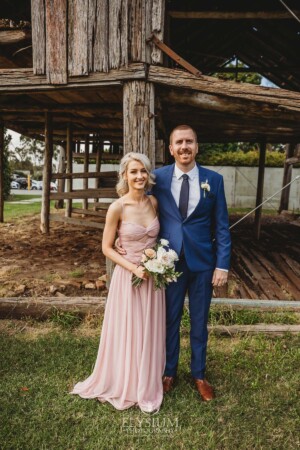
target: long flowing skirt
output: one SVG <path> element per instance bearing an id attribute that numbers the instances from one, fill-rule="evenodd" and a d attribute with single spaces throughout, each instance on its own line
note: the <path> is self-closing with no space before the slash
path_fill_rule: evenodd
<path id="1" fill-rule="evenodd" d="M 131 273 L 117 264 L 113 274 L 106 307 L 98 353 L 93 372 L 85 381 L 77 383 L 71 393 L 79 395 L 83 398 L 97 398 L 102 402 L 108 401 L 117 409 L 121 410 L 126 409 L 134 405 L 138 405 L 142 411 L 149 412 L 159 409 L 163 399 L 162 378 L 165 365 L 165 299 L 163 290 L 154 290 L 152 279 L 145 280 L 139 288 L 132 287 L 131 280 Z"/>

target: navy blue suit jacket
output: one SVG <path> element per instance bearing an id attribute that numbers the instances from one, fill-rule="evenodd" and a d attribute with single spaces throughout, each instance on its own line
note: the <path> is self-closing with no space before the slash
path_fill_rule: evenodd
<path id="1" fill-rule="evenodd" d="M 170 243 L 170 247 L 179 254 L 183 245 L 186 261 L 190 270 L 194 272 L 209 270 L 217 268 L 229 270 L 231 243 L 228 221 L 228 214 L 224 190 L 223 176 L 213 171 L 204 168 L 197 164 L 199 172 L 199 180 L 200 184 L 207 181 L 210 186 L 210 192 L 205 192 L 200 188 L 201 195 L 199 203 L 193 212 L 183 221 L 171 191 L 171 185 L 174 168 L 173 164 L 154 170 L 155 180 L 156 183 L 152 190 L 158 201 L 159 208 L 160 232 L 160 237 L 167 239 Z"/>

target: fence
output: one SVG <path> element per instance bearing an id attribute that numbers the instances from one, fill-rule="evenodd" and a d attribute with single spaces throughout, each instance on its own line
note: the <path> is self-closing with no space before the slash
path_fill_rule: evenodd
<path id="1" fill-rule="evenodd" d="M 219 173 L 224 176 L 225 191 L 228 207 L 251 208 L 255 206 L 258 168 L 256 167 L 210 166 L 204 166 Z M 273 168 L 265 167 L 264 186 L 264 199 L 269 197 L 282 187 L 283 168 Z M 289 210 L 300 212 L 300 182 L 297 181 L 291 185 L 289 205 Z M 265 204 L 264 208 L 278 210 L 280 199 L 280 193 L 269 202 Z M 118 170 L 118 164 L 103 164 L 100 170 L 107 171 Z M 82 180 L 74 180 L 74 189 L 83 189 Z M 74 164 L 73 172 L 83 172 L 83 165 L 79 164 Z M 300 168 L 293 169 L 292 178 L 300 174 Z M 89 187 L 94 188 L 95 180 L 89 180 Z M 95 167 L 91 164 L 89 170 L 95 172 Z"/>

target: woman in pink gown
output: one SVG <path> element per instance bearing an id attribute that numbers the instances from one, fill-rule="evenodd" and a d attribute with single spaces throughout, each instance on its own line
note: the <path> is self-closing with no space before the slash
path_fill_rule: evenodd
<path id="1" fill-rule="evenodd" d="M 131 152 L 125 155 L 120 164 L 120 180 L 117 186 L 117 190 L 121 198 L 113 203 L 108 210 L 102 244 L 103 253 L 116 263 L 107 300 L 98 354 L 93 372 L 85 381 L 77 383 L 71 393 L 79 395 L 83 398 L 96 398 L 102 402 L 110 402 L 116 409 L 123 410 L 135 405 L 145 412 L 158 411 L 163 399 L 162 379 L 165 363 L 165 299 L 163 290 L 154 290 L 152 279 L 146 277 L 143 267 L 139 266 L 143 250 L 154 246 L 159 232 L 159 222 L 157 216 L 157 203 L 155 197 L 144 194 L 154 182 L 150 173 L 150 162 L 145 155 Z M 115 233 L 118 232 L 120 242 L 127 254 L 122 256 L 114 250 Z M 137 288 L 132 286 L 132 274 L 144 279 L 142 285 Z"/>

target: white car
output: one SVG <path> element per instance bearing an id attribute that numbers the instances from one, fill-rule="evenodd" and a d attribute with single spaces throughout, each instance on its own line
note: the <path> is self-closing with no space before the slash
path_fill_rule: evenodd
<path id="1" fill-rule="evenodd" d="M 20 185 L 19 183 L 15 181 L 11 181 L 10 186 L 12 189 L 20 189 Z"/>
<path id="2" fill-rule="evenodd" d="M 31 180 L 31 190 L 42 190 L 42 181 Z"/>

